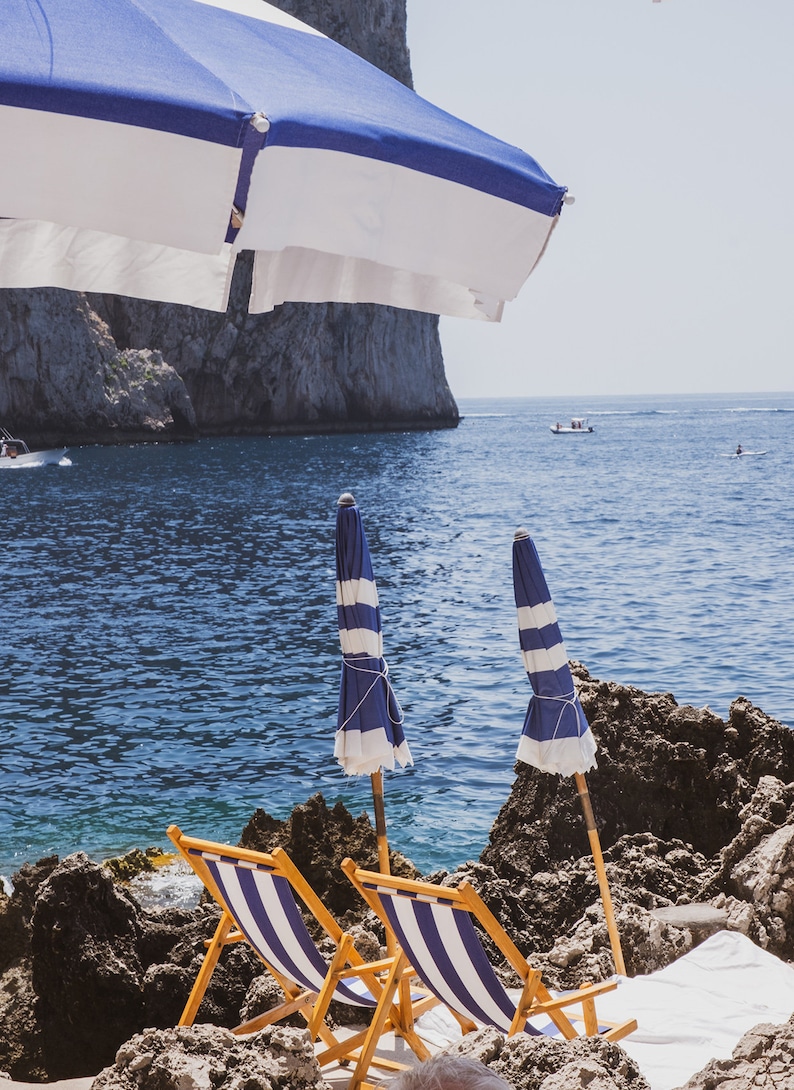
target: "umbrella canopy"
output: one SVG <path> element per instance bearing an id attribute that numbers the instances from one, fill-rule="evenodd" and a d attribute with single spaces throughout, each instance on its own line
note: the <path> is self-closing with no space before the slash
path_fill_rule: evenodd
<path id="1" fill-rule="evenodd" d="M 334 753 L 345 773 L 356 775 L 377 773 L 383 768 L 394 769 L 395 760 L 402 766 L 413 763 L 403 729 L 403 715 L 388 679 L 388 668 L 383 657 L 382 636 L 378 598 L 369 550 L 359 509 L 351 495 L 347 492 L 339 500 L 336 528 L 336 594 L 339 634 L 343 657 L 337 730 Z"/>
<path id="2" fill-rule="evenodd" d="M 256 252 L 249 310 L 263 312 L 284 301 L 377 302 L 434 313 L 500 320 L 503 302 L 514 298 L 545 248 L 566 194 L 529 155 L 447 114 L 343 47 L 261 0 L 19 0 L 3 0 L 0 23 L 0 287 L 56 286 L 225 309 L 236 255 L 241 248 Z"/>
<path id="3" fill-rule="evenodd" d="M 596 767 L 595 755 L 597 747 L 575 689 L 554 607 L 537 551 L 527 531 L 522 528 L 516 531 L 513 547 L 513 578 L 521 651 L 534 694 L 530 701 L 517 751 L 517 758 L 544 771 L 569 776 Z"/>

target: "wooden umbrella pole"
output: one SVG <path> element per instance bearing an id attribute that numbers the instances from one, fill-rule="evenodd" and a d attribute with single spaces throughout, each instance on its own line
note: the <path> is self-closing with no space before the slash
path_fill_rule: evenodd
<path id="1" fill-rule="evenodd" d="M 608 883 L 597 829 L 585 776 L 576 772 L 575 778 L 583 810 L 597 877 L 616 970 L 619 975 L 625 976 L 625 966 Z"/>
<path id="2" fill-rule="evenodd" d="M 383 777 L 382 768 L 371 774 L 376 833 L 378 852 L 379 872 L 386 875 L 390 874 L 389 852 L 387 839 L 383 787 Z M 395 943 L 390 931 L 387 931 L 386 940 L 387 953 L 391 956 L 395 955 Z"/>
<path id="3" fill-rule="evenodd" d="M 375 827 L 378 849 L 379 871 L 384 874 L 390 874 L 389 853 L 386 828 L 383 788 L 383 779 L 382 768 L 371 774 L 375 820 Z"/>

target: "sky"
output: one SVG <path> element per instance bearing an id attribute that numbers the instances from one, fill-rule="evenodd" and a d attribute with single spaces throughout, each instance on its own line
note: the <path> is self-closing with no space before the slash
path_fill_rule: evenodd
<path id="1" fill-rule="evenodd" d="M 794 390 L 794 312 L 791 263 L 794 236 L 794 3 L 782 0 L 407 0 L 408 38 L 416 91 L 442 108 L 530 153 L 576 200 L 564 209 L 543 258 L 515 300 L 506 305 L 501 324 L 441 318 L 441 335 L 448 381 L 456 397 L 766 392 Z"/>

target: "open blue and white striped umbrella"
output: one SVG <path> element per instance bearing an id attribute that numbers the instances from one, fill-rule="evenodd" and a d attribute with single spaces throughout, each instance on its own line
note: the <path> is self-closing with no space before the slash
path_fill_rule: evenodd
<path id="1" fill-rule="evenodd" d="M 347 775 L 369 774 L 371 778 L 380 871 L 389 874 L 389 858 L 383 796 L 383 768 L 393 769 L 396 760 L 402 767 L 413 763 L 403 729 L 403 714 L 390 683 L 383 651 L 379 602 L 368 545 L 359 509 L 352 494 L 346 493 L 339 497 L 336 527 L 336 596 L 339 633 L 343 659 L 334 754 Z"/>
<path id="2" fill-rule="evenodd" d="M 521 651 L 534 694 L 530 701 L 517 751 L 517 758 L 543 771 L 568 776 L 596 767 L 596 744 L 575 689 L 554 607 L 537 551 L 527 531 L 522 528 L 516 531 L 513 546 L 513 578 Z"/>
<path id="3" fill-rule="evenodd" d="M 0 16 L 0 287 L 55 286 L 225 309 L 237 251 L 255 251 L 250 311 L 264 312 L 285 301 L 376 302 L 434 313 L 497 320 L 540 259 L 566 195 L 531 156 L 445 113 L 358 56 L 263 0 L 1 0 Z"/>

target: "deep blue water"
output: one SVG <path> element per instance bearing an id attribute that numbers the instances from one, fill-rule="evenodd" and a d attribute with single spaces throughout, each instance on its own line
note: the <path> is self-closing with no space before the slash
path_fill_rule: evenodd
<path id="1" fill-rule="evenodd" d="M 282 817 L 316 791 L 359 812 L 370 807 L 369 780 L 347 779 L 332 760 L 339 668 L 334 591 L 334 521 L 339 493 L 353 491 L 361 507 L 380 593 L 386 655 L 416 764 L 385 776 L 390 841 L 425 870 L 477 857 L 512 783 L 514 752 L 531 690 L 519 657 L 511 577 L 511 544 L 516 525 L 528 525 L 541 556 L 569 653 L 598 677 L 674 694 L 679 703 L 706 704 L 723 717 L 737 694 L 793 726 L 794 394 L 708 397 L 547 399 L 461 402 L 465 418 L 454 432 L 207 440 L 192 444 L 73 449 L 71 466 L 1 472 L 3 645 L 0 654 L 0 875 L 47 854 L 85 850 L 96 859 L 166 841 L 164 830 L 172 821 L 198 836 L 235 840 L 256 806 Z M 597 429 L 593 436 L 552 437 L 549 424 L 586 412 Z M 768 454 L 746 459 L 726 458 L 738 443 Z"/>

